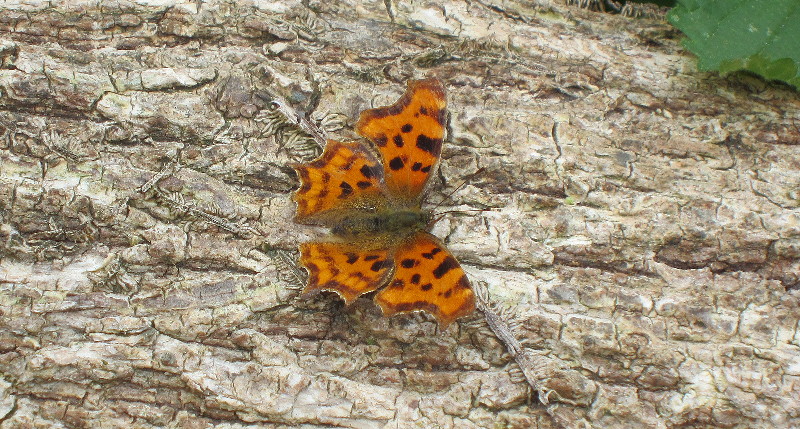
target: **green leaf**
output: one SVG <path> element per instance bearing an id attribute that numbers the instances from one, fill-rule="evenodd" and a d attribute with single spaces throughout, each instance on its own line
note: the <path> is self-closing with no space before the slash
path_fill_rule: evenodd
<path id="1" fill-rule="evenodd" d="M 716 70 L 724 74 L 741 70 L 747 70 L 769 79 L 781 80 L 800 89 L 800 0 L 678 0 L 678 4 L 668 15 L 669 21 L 687 36 L 684 46 L 699 57 L 698 69 L 706 71 Z"/>

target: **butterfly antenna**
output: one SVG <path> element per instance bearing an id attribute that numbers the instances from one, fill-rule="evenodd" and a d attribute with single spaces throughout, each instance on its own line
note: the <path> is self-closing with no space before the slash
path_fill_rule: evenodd
<path id="1" fill-rule="evenodd" d="M 485 167 L 481 167 L 480 169 L 469 175 L 456 187 L 438 203 L 431 209 L 432 213 L 446 201 L 451 198 L 453 194 L 465 185 L 471 180 L 478 175 L 483 173 L 486 170 Z M 446 213 L 451 213 L 449 212 L 443 212 Z"/>
<path id="2" fill-rule="evenodd" d="M 485 208 L 483 209 L 479 209 L 457 210 L 449 210 L 444 212 L 438 213 L 434 215 L 435 217 L 430 221 L 429 225 L 434 225 L 446 215 L 452 213 L 478 212 L 484 212 L 493 210 L 493 208 Z"/>

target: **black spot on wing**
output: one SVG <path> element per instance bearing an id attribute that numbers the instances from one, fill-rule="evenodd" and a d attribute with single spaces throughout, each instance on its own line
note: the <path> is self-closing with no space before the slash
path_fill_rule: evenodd
<path id="1" fill-rule="evenodd" d="M 407 96 L 405 96 L 400 99 L 393 105 L 375 109 L 369 110 L 362 113 L 362 115 L 367 114 L 370 119 L 379 119 L 384 118 L 388 116 L 394 116 L 399 115 L 408 104 L 409 100 Z"/>
<path id="2" fill-rule="evenodd" d="M 423 253 L 422 256 L 427 259 L 433 259 L 434 255 L 438 254 L 441 250 L 440 248 L 436 247 L 434 247 L 431 251 L 427 253 Z"/>
<path id="3" fill-rule="evenodd" d="M 439 279 L 443 277 L 447 273 L 452 270 L 458 268 L 458 264 L 456 260 L 451 256 L 446 257 L 433 272 L 435 278 Z"/>
<path id="4" fill-rule="evenodd" d="M 370 269 L 374 272 L 378 272 L 382 270 L 387 267 L 388 267 L 387 261 L 385 260 L 376 260 L 372 265 Z"/>
<path id="5" fill-rule="evenodd" d="M 424 291 L 428 291 L 428 290 L 432 289 L 432 284 L 430 283 L 426 283 L 419 288 Z"/>
<path id="6" fill-rule="evenodd" d="M 357 254 L 353 253 L 349 253 L 345 256 L 347 256 L 347 260 L 345 261 L 349 264 L 352 264 L 356 262 L 359 258 Z"/>
<path id="7" fill-rule="evenodd" d="M 401 127 L 401 131 L 404 133 L 409 133 L 413 128 L 411 124 L 406 124 Z"/>
<path id="8" fill-rule="evenodd" d="M 441 139 L 434 139 L 427 136 L 423 134 L 419 134 L 417 138 L 416 146 L 420 149 L 432 154 L 438 156 L 441 145 Z"/>
<path id="9" fill-rule="evenodd" d="M 347 158 L 347 159 L 344 164 L 341 168 L 343 170 L 348 170 L 352 169 L 354 162 L 359 159 L 359 156 L 358 156 L 354 154 Z"/>
<path id="10" fill-rule="evenodd" d="M 386 146 L 388 139 L 386 135 L 380 135 L 375 138 L 375 143 L 380 147 L 382 147 Z"/>
<path id="11" fill-rule="evenodd" d="M 395 146 L 399 148 L 404 146 L 404 142 L 402 137 L 399 135 L 395 135 L 393 139 Z"/>
<path id="12" fill-rule="evenodd" d="M 336 290 L 340 291 L 348 295 L 354 295 L 358 292 L 351 287 L 345 284 L 335 280 L 331 280 L 324 284 L 325 285 L 320 285 L 322 289 L 327 289 Z"/>
<path id="13" fill-rule="evenodd" d="M 430 165 L 425 167 L 424 167 L 420 170 L 424 173 L 428 173 L 430 170 L 431 166 Z"/>
<path id="14" fill-rule="evenodd" d="M 367 255 L 369 256 L 365 256 L 364 259 L 366 261 L 373 261 L 379 259 L 379 256 L 377 255 Z"/>
<path id="15" fill-rule="evenodd" d="M 416 301 L 412 302 L 409 302 L 397 304 L 392 306 L 393 309 L 398 312 L 405 312 L 419 310 L 423 310 L 427 311 L 431 313 L 435 313 L 439 310 L 437 306 L 428 302 L 424 301 Z"/>
<path id="16" fill-rule="evenodd" d="M 419 108 L 419 113 L 423 115 L 427 115 L 428 113 L 427 109 L 423 106 Z"/>
<path id="17" fill-rule="evenodd" d="M 422 164 L 419 162 L 415 162 L 417 163 L 414 163 L 412 167 L 411 166 L 412 171 L 418 171 L 422 168 Z"/>
<path id="18" fill-rule="evenodd" d="M 401 266 L 404 268 L 412 268 L 418 265 L 419 265 L 419 261 L 416 260 L 411 258 L 408 258 L 401 261 Z"/>
<path id="19" fill-rule="evenodd" d="M 342 144 L 336 142 L 334 145 L 330 145 L 326 146 L 325 150 L 320 158 L 311 162 L 309 166 L 313 168 L 323 168 L 336 156 L 344 151 L 334 149 L 338 146 Z M 353 153 L 348 148 L 344 153 Z"/>
<path id="20" fill-rule="evenodd" d="M 349 183 L 342 181 L 340 185 L 341 192 L 338 198 L 345 198 L 352 194 L 353 192 L 353 188 Z"/>
<path id="21" fill-rule="evenodd" d="M 411 281 L 412 284 L 419 284 L 421 278 L 420 274 L 417 273 L 412 276 L 410 281 Z"/>
<path id="22" fill-rule="evenodd" d="M 471 286 L 466 276 L 467 275 L 462 275 L 462 276 L 457 283 L 457 288 L 462 289 L 469 289 L 472 287 Z"/>
<path id="23" fill-rule="evenodd" d="M 389 166 L 394 172 L 403 168 L 405 164 L 403 160 L 402 160 L 399 156 L 394 158 L 389 162 Z"/>
<path id="24" fill-rule="evenodd" d="M 403 287 L 404 285 L 404 281 L 400 279 L 395 279 L 391 284 L 391 288 L 393 288 L 398 289 Z"/>
<path id="25" fill-rule="evenodd" d="M 372 184 L 372 183 L 368 181 L 359 181 L 355 184 L 359 187 L 357 188 L 364 189 L 368 188 L 373 185 Z"/>
<path id="26" fill-rule="evenodd" d="M 361 174 L 366 178 L 369 179 L 373 178 L 379 175 L 380 171 L 377 166 L 371 166 L 364 164 L 360 169 Z"/>
<path id="27" fill-rule="evenodd" d="M 309 272 L 310 282 L 310 283 L 315 284 L 319 283 L 318 282 L 318 277 L 320 273 L 320 269 L 315 263 L 310 261 L 306 261 L 305 264 Z"/>

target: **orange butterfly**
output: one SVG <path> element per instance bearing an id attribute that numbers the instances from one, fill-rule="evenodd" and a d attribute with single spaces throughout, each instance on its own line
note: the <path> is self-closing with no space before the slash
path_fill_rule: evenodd
<path id="1" fill-rule="evenodd" d="M 445 132 L 446 104 L 444 88 L 436 78 L 409 82 L 407 92 L 393 105 L 364 111 L 356 125 L 357 132 L 374 143 L 328 141 L 323 155 L 306 165 L 293 165 L 301 180 L 301 186 L 292 197 L 297 203 L 296 223 L 319 225 L 330 228 L 334 238 L 328 241 L 312 241 L 301 245 L 301 262 L 309 272 L 309 281 L 303 293 L 322 290 L 336 292 L 349 304 L 362 295 L 388 285 L 374 296 L 385 316 L 422 310 L 433 315 L 444 330 L 455 319 L 472 313 L 475 308 L 475 297 L 467 277 L 457 261 L 438 239 L 426 231 L 432 222 L 432 213 L 421 209 L 423 192 L 437 165 Z"/>

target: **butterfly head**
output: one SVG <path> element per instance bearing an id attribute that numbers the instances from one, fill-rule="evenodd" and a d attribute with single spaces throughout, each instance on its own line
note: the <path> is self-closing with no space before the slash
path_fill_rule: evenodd
<path id="1" fill-rule="evenodd" d="M 429 230 L 443 217 L 437 215 L 434 210 L 422 210 L 421 213 L 422 220 L 424 223 L 424 229 Z"/>

